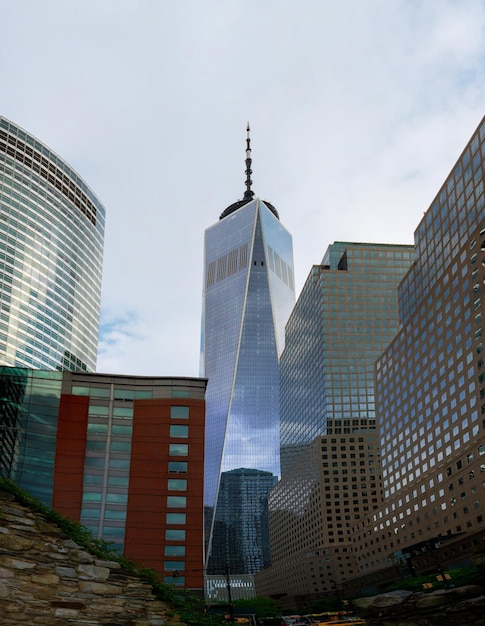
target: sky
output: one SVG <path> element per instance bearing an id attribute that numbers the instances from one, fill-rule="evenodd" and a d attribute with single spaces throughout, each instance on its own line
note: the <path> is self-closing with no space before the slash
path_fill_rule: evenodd
<path id="1" fill-rule="evenodd" d="M 31 133 L 60 155 L 79 173 L 105 206 L 107 214 L 98 372 L 158 376 L 198 376 L 204 230 L 217 221 L 222 210 L 244 195 L 246 123 L 251 123 L 253 191 L 277 207 L 282 224 L 292 233 L 297 296 L 313 264 L 320 263 L 328 245 L 336 241 L 412 244 L 415 229 L 485 112 L 485 0 L 0 0 L 0 113 Z"/>

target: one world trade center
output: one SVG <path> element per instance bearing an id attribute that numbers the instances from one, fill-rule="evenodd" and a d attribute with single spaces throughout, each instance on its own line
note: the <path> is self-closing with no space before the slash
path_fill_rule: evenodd
<path id="1" fill-rule="evenodd" d="M 269 565 L 269 544 L 267 535 L 266 496 L 279 477 L 279 358 L 284 348 L 284 330 L 295 301 L 292 237 L 280 222 L 277 210 L 268 202 L 253 196 L 251 176 L 251 151 L 248 125 L 246 153 L 246 188 L 243 198 L 225 209 L 217 222 L 205 230 L 201 349 L 201 375 L 208 378 L 206 398 L 205 504 L 207 513 L 206 546 L 206 574 L 231 575 L 254 574 Z"/>

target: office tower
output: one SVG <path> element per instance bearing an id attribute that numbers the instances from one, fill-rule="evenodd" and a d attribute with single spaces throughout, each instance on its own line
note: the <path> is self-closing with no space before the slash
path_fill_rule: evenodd
<path id="1" fill-rule="evenodd" d="M 277 483 L 277 477 L 271 473 L 252 469 L 237 469 L 221 473 L 218 502 L 214 525 L 214 535 L 218 538 L 213 543 L 212 558 L 217 563 L 226 563 L 227 554 L 231 555 L 231 568 L 233 572 L 257 572 L 271 564 L 270 556 L 267 497 L 270 490 Z M 217 584 L 217 576 L 213 583 L 206 584 L 206 588 L 210 591 L 208 600 L 228 601 L 227 590 L 224 585 L 222 596 Z"/>
<path id="2" fill-rule="evenodd" d="M 336 242 L 328 248 L 321 265 L 313 266 L 286 328 L 286 348 L 281 359 L 281 473 L 285 474 L 292 462 L 316 436 L 326 433 L 338 435 L 375 430 L 374 361 L 394 336 L 398 327 L 397 298 L 397 286 L 412 262 L 413 246 Z"/>
<path id="3" fill-rule="evenodd" d="M 321 264 L 313 266 L 286 327 L 286 345 L 280 361 L 281 385 L 281 452 L 282 478 L 269 495 L 269 519 L 272 566 L 255 577 L 257 595 L 284 595 L 286 602 L 301 607 L 317 599 L 335 594 L 335 586 L 356 571 L 350 529 L 353 522 L 381 503 L 379 439 L 376 427 L 374 374 L 374 362 L 398 331 L 397 286 L 412 263 L 413 246 L 336 242 L 328 248 Z"/>
<path id="4" fill-rule="evenodd" d="M 0 363 L 5 365 L 58 370 L 93 371 L 96 366 L 99 327 L 105 211 L 98 199 L 72 168 L 40 141 L 5 118 L 0 117 Z"/>
<path id="5" fill-rule="evenodd" d="M 236 469 L 257 470 L 279 476 L 279 372 L 278 359 L 284 347 L 284 328 L 294 303 L 293 253 L 291 236 L 281 224 L 276 209 L 268 202 L 255 197 L 251 187 L 251 153 L 248 127 L 246 162 L 246 190 L 243 198 L 228 207 L 220 216 L 219 221 L 205 231 L 205 249 L 201 349 L 201 374 L 209 380 L 206 394 L 207 414 L 205 477 L 205 505 L 217 515 L 220 474 Z M 228 567 L 231 573 L 252 575 L 257 559 L 245 565 L 249 571 L 233 572 L 231 550 L 224 551 L 214 545 L 218 538 L 213 531 L 214 514 L 209 519 L 208 574 L 224 574 Z"/>
<path id="6" fill-rule="evenodd" d="M 435 572 L 438 567 L 468 562 L 479 537 L 485 534 L 485 351 L 485 210 L 484 185 L 485 122 L 484 118 L 428 209 L 415 232 L 416 261 L 399 287 L 400 332 L 376 363 L 377 414 L 380 425 L 382 470 L 385 504 L 354 527 L 354 543 L 362 585 L 379 584 L 396 576 L 391 564 L 401 567 L 397 574 L 411 570 L 418 574 Z"/>
<path id="7" fill-rule="evenodd" d="M 65 372 L 0 367 L 0 425 L 12 436 L 3 442 L 11 466 L 3 465 L 3 474 L 56 510 L 89 528 L 95 536 L 110 542 L 128 557 L 163 574 L 165 582 L 203 591 L 203 469 L 206 380 L 195 378 L 161 378 Z"/>

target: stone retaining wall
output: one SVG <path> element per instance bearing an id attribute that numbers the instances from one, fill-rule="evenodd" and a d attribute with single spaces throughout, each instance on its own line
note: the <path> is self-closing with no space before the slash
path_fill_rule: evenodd
<path id="1" fill-rule="evenodd" d="M 119 563 L 97 559 L 66 536 L 57 526 L 46 521 L 15 501 L 14 496 L 0 490 L 0 625 L 5 626 L 65 626 L 70 624 L 80 626 L 184 626 L 168 605 L 156 600 L 149 585 L 121 569 Z"/>

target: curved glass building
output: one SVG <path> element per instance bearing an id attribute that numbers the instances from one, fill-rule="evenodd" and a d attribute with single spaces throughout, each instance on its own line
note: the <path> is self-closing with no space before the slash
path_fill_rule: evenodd
<path id="1" fill-rule="evenodd" d="M 294 304 L 293 250 L 291 236 L 281 223 L 276 210 L 270 203 L 252 197 L 250 174 L 251 161 L 248 136 L 246 192 L 243 199 L 231 205 L 222 213 L 218 222 L 206 230 L 202 324 L 201 374 L 209 379 L 206 398 L 205 504 L 207 508 L 208 554 L 206 571 L 210 574 L 233 573 L 252 574 L 262 568 L 264 547 L 248 527 L 243 531 L 240 527 L 240 519 L 230 520 L 230 513 L 225 514 L 218 508 L 226 506 L 220 490 L 221 474 L 235 470 L 259 470 L 254 476 L 262 477 L 264 488 L 253 485 L 256 479 L 252 477 L 251 490 L 260 499 L 273 483 L 267 476 L 279 476 L 279 358 L 284 347 L 284 328 Z M 252 547 L 245 550 L 239 545 L 240 551 L 247 556 L 235 563 L 235 544 L 248 541 Z M 224 522 L 226 534 L 213 531 L 219 522 Z"/>
<path id="2" fill-rule="evenodd" d="M 34 137 L 0 115 L 0 364 L 33 368 L 78 371 L 94 371 L 96 366 L 100 312 L 105 211 L 103 206 L 86 184 L 67 163 Z"/>

